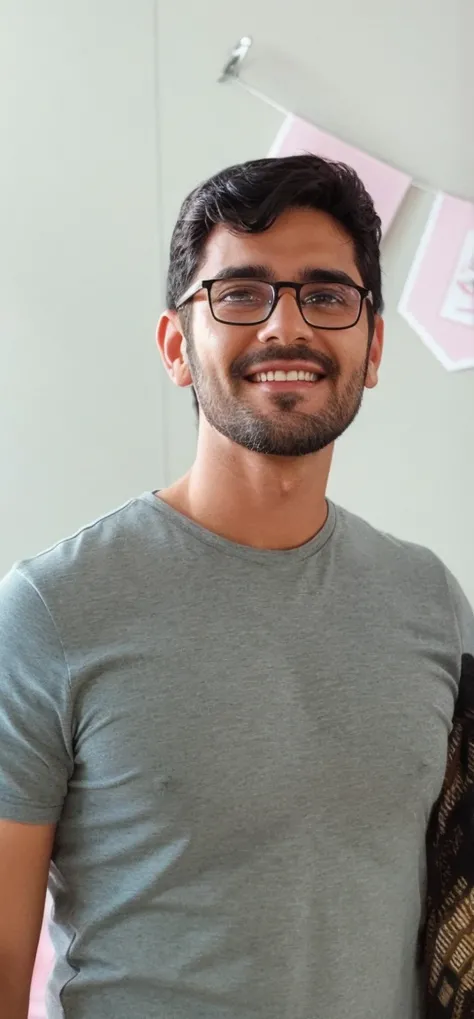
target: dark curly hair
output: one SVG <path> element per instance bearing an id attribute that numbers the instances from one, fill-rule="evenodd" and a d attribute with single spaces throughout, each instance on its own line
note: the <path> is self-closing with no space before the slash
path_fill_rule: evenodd
<path id="1" fill-rule="evenodd" d="M 216 225 L 225 224 L 239 232 L 258 233 L 267 230 L 283 212 L 290 208 L 303 207 L 326 212 L 341 224 L 353 240 L 357 265 L 364 284 L 373 294 L 373 309 L 376 314 L 383 310 L 380 257 L 381 223 L 371 198 L 355 171 L 345 164 L 328 160 L 311 153 L 280 158 L 264 158 L 229 167 L 197 186 L 183 202 L 172 236 L 170 247 L 170 260 L 167 281 L 167 306 L 176 310 L 180 298 L 196 278 L 207 239 Z M 189 321 L 185 308 L 183 320 L 185 327 Z"/>

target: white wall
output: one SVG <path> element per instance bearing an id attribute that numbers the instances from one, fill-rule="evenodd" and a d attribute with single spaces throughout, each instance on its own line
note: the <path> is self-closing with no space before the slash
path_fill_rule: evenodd
<path id="1" fill-rule="evenodd" d="M 139 491 L 163 482 L 162 378 L 154 348 L 154 328 L 162 300 L 159 246 L 155 67 L 154 1 L 102 0 L 2 0 L 0 7 L 0 117 L 2 144 L 0 167 L 0 575 L 18 557 L 37 551 Z"/>
<path id="2" fill-rule="evenodd" d="M 282 118 L 235 86 L 215 83 L 228 49 L 241 34 L 250 33 L 255 41 L 245 77 L 289 108 L 441 188 L 474 198 L 474 89 L 471 72 L 474 7 L 470 0 L 456 0 L 449 10 L 445 0 L 339 0 L 339 4 L 303 0 L 290 11 L 284 0 L 242 0 L 224 10 L 223 0 L 133 0 L 4 0 L 0 6 L 0 104 L 4 145 L 1 159 L 0 302 L 0 574 L 16 557 L 35 551 L 136 492 L 169 481 L 187 467 L 193 456 L 195 429 L 190 400 L 165 380 L 154 351 L 154 327 L 162 299 L 167 244 L 181 199 L 195 183 L 228 163 L 266 154 Z M 474 372 L 448 376 L 396 312 L 396 304 L 430 205 L 427 196 L 411 195 L 384 247 L 387 349 L 380 388 L 368 397 L 358 422 L 339 445 L 330 495 L 381 527 L 436 548 L 460 578 L 474 602 L 474 467 Z"/>

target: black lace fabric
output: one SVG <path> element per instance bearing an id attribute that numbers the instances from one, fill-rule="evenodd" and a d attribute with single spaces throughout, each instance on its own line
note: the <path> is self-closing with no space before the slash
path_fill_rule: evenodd
<path id="1" fill-rule="evenodd" d="M 424 987 L 424 1019 L 474 1019 L 474 656 L 464 655 L 459 690 L 448 749 L 448 761 L 443 788 L 431 816 L 427 834 L 427 888 L 426 921 L 420 942 L 420 965 L 423 971 Z"/>

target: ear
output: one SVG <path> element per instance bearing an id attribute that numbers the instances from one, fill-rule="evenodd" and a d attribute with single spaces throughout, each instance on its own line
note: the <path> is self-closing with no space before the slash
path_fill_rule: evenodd
<path id="1" fill-rule="evenodd" d="M 366 388 L 371 389 L 376 387 L 378 383 L 378 372 L 382 358 L 384 341 L 384 321 L 381 316 L 375 315 L 374 331 L 370 351 L 366 381 Z"/>
<path id="2" fill-rule="evenodd" d="M 178 313 L 174 311 L 167 311 L 162 314 L 157 327 L 157 344 L 168 375 L 178 387 L 187 387 L 192 385 L 192 379 L 186 352 L 186 341 L 179 318 Z"/>

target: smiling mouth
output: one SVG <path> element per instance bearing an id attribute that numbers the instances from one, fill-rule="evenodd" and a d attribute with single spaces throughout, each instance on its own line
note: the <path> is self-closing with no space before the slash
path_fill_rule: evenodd
<path id="1" fill-rule="evenodd" d="M 286 371 L 282 370 L 270 370 L 266 372 L 261 371 L 251 374 L 246 377 L 247 381 L 254 384 L 265 383 L 294 384 L 316 384 L 326 377 L 324 373 L 301 370 L 290 370 Z"/>

